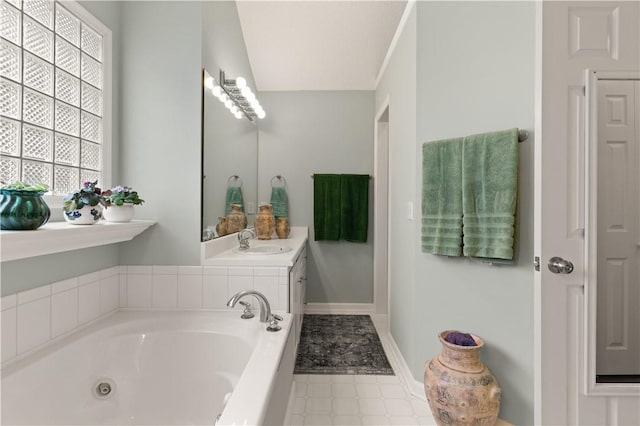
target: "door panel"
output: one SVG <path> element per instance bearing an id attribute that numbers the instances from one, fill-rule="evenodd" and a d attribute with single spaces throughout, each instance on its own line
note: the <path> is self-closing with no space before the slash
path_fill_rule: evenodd
<path id="1" fill-rule="evenodd" d="M 598 187 L 597 288 L 597 375 L 621 375 L 640 374 L 640 245 L 639 219 L 640 195 L 640 151 L 638 147 L 638 112 L 636 108 L 640 84 L 636 81 L 623 81 L 612 80 L 598 82 Z"/>
<path id="2" fill-rule="evenodd" d="M 585 277 L 586 257 L 584 233 L 586 228 L 585 123 L 586 106 L 584 91 L 586 70 L 640 70 L 640 10 L 638 2 L 544 1 L 542 5 L 541 71 L 539 140 L 536 154 L 539 185 L 536 189 L 536 199 L 539 203 L 536 223 L 541 269 L 540 300 L 541 366 L 540 387 L 541 423 L 552 425 L 591 424 L 603 425 L 624 424 L 622 420 L 635 419 L 640 401 L 637 397 L 586 395 L 585 373 L 587 360 L 585 354 Z M 573 263 L 575 269 L 569 274 L 553 274 L 547 267 L 548 260 L 556 255 Z"/>

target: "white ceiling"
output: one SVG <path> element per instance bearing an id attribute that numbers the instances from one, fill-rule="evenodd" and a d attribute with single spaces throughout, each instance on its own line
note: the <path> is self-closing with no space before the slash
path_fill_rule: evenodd
<path id="1" fill-rule="evenodd" d="M 406 5 L 406 0 L 381 1 L 377 0 L 338 1 L 332 0 L 306 1 L 238 0 L 236 4 L 252 70 L 258 91 L 319 90 L 374 90 L 377 76 Z"/>

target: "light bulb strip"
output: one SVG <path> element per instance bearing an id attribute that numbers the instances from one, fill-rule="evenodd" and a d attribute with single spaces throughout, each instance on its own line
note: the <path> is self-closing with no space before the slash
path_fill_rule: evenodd
<path id="1" fill-rule="evenodd" d="M 220 70 L 220 86 L 223 91 L 245 116 L 251 121 L 255 118 L 264 118 L 264 111 L 255 97 L 255 96 L 244 80 L 242 79 L 243 87 L 239 88 L 235 80 L 227 79 L 223 70 Z M 253 104 L 248 98 L 248 97 L 255 99 Z M 242 94 L 243 90 L 247 96 Z"/>

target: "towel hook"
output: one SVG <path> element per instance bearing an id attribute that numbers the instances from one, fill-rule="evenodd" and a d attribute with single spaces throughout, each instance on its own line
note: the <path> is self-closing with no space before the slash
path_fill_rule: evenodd
<path id="1" fill-rule="evenodd" d="M 282 183 L 281 187 L 286 187 L 287 185 L 285 178 L 281 175 L 275 175 L 271 180 L 271 186 L 273 189 L 274 185 L 274 180 L 276 180 Z"/>
<path id="2" fill-rule="evenodd" d="M 227 183 L 229 187 L 230 186 L 232 181 L 238 183 L 237 186 L 240 187 L 241 187 L 243 183 L 241 178 L 237 175 L 231 175 L 228 179 Z"/>

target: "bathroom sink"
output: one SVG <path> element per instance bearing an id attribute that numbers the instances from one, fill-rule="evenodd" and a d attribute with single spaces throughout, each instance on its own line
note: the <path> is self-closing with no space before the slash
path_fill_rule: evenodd
<path id="1" fill-rule="evenodd" d="M 238 248 L 234 248 L 233 252 L 240 254 L 253 255 L 263 255 L 280 254 L 288 252 L 292 250 L 292 248 L 287 246 L 269 245 L 262 245 L 258 246 L 253 246 L 246 250 L 241 250 Z"/>

